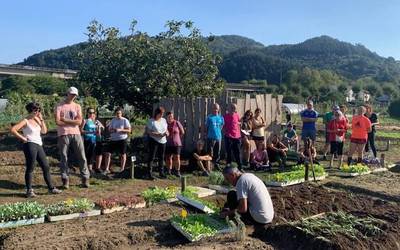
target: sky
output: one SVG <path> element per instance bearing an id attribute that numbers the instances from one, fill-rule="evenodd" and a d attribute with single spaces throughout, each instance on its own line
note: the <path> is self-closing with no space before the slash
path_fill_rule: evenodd
<path id="1" fill-rule="evenodd" d="M 156 34 L 165 30 L 164 26 L 167 20 L 192 20 L 201 31 L 203 35 L 239 35 L 251 38 L 266 45 L 298 43 L 310 38 L 323 35 L 327 35 L 351 43 L 359 43 L 382 56 L 387 57 L 391 56 L 400 61 L 400 0 L 283 0 L 203 0 L 199 1 L 179 0 L 66 0 L 3 0 L 0 6 L 0 63 L 8 64 L 17 63 L 31 55 L 45 50 L 58 48 L 87 40 L 85 33 L 89 22 L 95 19 L 106 26 L 111 26 L 119 28 L 123 34 L 128 34 L 130 22 L 134 19 L 138 21 L 138 30 L 151 34 Z"/>

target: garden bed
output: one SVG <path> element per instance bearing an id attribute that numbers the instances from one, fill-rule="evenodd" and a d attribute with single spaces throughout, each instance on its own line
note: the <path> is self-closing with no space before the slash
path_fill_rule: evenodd
<path id="1" fill-rule="evenodd" d="M 80 199 L 68 199 L 68 200 L 49 205 L 46 210 L 47 210 L 47 219 L 49 222 L 53 222 L 57 221 L 74 219 L 100 215 L 102 211 L 94 209 L 95 205 L 94 203 L 85 198 Z"/>
<path id="2" fill-rule="evenodd" d="M 305 182 L 305 179 L 297 179 L 299 180 L 287 181 L 278 182 L 274 181 L 266 181 L 264 182 L 266 186 L 279 187 L 283 187 L 295 185 L 300 184 Z M 325 176 L 316 176 L 315 180 L 318 181 L 323 180 L 325 179 L 327 175 L 323 175 Z M 309 177 L 309 181 L 314 181 L 314 179 L 312 175 L 310 176 Z"/>
<path id="3" fill-rule="evenodd" d="M 22 226 L 27 225 L 43 223 L 44 221 L 45 210 L 44 206 L 35 202 L 18 202 L 15 203 L 0 205 L 0 228 L 5 228 Z"/>
<path id="4" fill-rule="evenodd" d="M 100 199 L 100 200 L 96 202 L 96 206 L 101 209 L 101 214 L 107 214 L 120 211 L 138 208 L 142 208 L 146 206 L 146 204 L 143 199 L 142 197 L 135 195 L 133 196 L 115 196 L 103 199 Z"/>
<path id="5" fill-rule="evenodd" d="M 371 172 L 370 168 L 364 164 L 350 165 L 344 164 L 336 174 L 337 176 L 346 177 L 353 177 L 363 175 L 370 174 Z"/>
<path id="6" fill-rule="evenodd" d="M 218 193 L 223 194 L 227 194 L 231 189 L 231 188 L 227 186 L 217 185 L 210 184 L 209 183 L 208 188 L 214 190 Z"/>
<path id="7" fill-rule="evenodd" d="M 294 185 L 299 184 L 305 182 L 305 165 L 299 165 L 292 167 L 290 171 L 289 171 L 267 175 L 264 181 L 265 185 L 269 186 L 282 187 Z M 327 174 L 324 169 L 322 165 L 314 165 L 314 169 L 316 180 L 322 180 L 326 178 Z M 309 166 L 308 176 L 310 181 L 314 180 L 312 172 L 311 166 Z"/>
<path id="8" fill-rule="evenodd" d="M 101 214 L 101 211 L 99 210 L 91 210 L 91 211 L 76 213 L 69 214 L 63 215 L 51 216 L 47 216 L 47 220 L 50 222 L 54 222 L 58 221 L 75 219 L 89 217 L 93 216 L 97 216 Z"/>
<path id="9" fill-rule="evenodd" d="M 0 228 L 9 228 L 23 226 L 37 224 L 44 223 L 44 221 L 45 217 L 39 217 L 41 218 L 25 219 L 15 221 L 1 222 L 0 224 Z"/>
<path id="10" fill-rule="evenodd" d="M 215 213 L 216 211 L 208 206 L 202 202 L 198 200 L 192 199 L 194 198 L 185 197 L 184 195 L 180 194 L 178 194 L 177 197 L 177 199 L 191 206 L 200 210 L 205 213 L 210 214 Z"/>

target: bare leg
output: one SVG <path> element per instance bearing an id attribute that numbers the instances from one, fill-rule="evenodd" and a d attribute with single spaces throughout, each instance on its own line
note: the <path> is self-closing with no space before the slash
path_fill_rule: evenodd
<path id="1" fill-rule="evenodd" d="M 212 166 L 211 161 L 206 161 L 206 166 L 208 170 L 209 174 L 212 170 Z"/>
<path id="2" fill-rule="evenodd" d="M 334 154 L 332 154 L 331 157 L 329 165 L 329 168 L 332 168 L 334 159 Z"/>
<path id="3" fill-rule="evenodd" d="M 120 157 L 120 164 L 121 168 L 120 171 L 123 171 L 125 169 L 126 161 L 126 156 L 127 158 L 126 152 L 125 154 L 121 154 Z"/>
<path id="4" fill-rule="evenodd" d="M 180 159 L 180 155 L 175 155 L 174 154 L 173 159 L 175 163 L 175 167 L 176 171 L 180 171 L 181 162 Z M 172 169 L 172 166 L 171 167 Z"/>
<path id="5" fill-rule="evenodd" d="M 100 170 L 101 168 L 102 159 L 102 155 L 97 155 L 96 157 L 95 170 Z"/>
<path id="6" fill-rule="evenodd" d="M 166 165 L 168 172 L 171 172 L 173 164 L 173 155 L 167 155 L 166 158 Z"/>
<path id="7" fill-rule="evenodd" d="M 204 166 L 202 161 L 201 160 L 197 160 L 197 164 L 198 166 L 202 171 L 207 172 L 207 171 Z"/>
<path id="8" fill-rule="evenodd" d="M 354 143 L 352 143 L 351 142 L 349 151 L 348 156 L 348 164 L 350 164 L 352 159 L 352 157 L 356 149 L 356 144 Z"/>
<path id="9" fill-rule="evenodd" d="M 105 153 L 105 170 L 108 171 L 109 171 L 111 159 L 111 153 Z"/>
<path id="10" fill-rule="evenodd" d="M 343 161 L 343 155 L 338 156 L 339 158 L 339 163 L 338 168 L 340 169 L 342 165 Z M 333 156 L 332 157 L 333 159 Z"/>

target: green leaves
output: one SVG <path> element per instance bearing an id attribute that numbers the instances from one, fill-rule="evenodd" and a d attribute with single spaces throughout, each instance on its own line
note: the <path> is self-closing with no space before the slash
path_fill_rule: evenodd
<path id="1" fill-rule="evenodd" d="M 305 176 L 305 166 L 303 165 L 297 165 L 293 167 L 290 171 L 286 172 L 277 173 L 270 175 L 267 176 L 266 181 L 281 182 L 287 182 L 299 180 L 304 180 Z M 318 177 L 326 175 L 326 173 L 322 165 L 314 165 L 314 168 L 315 176 Z M 311 166 L 309 166 L 309 176 L 312 176 L 312 173 Z"/>
<path id="2" fill-rule="evenodd" d="M 363 164 L 351 165 L 343 164 L 340 169 L 342 171 L 346 173 L 359 173 L 359 174 L 368 172 L 370 170 L 367 166 Z"/>
<path id="3" fill-rule="evenodd" d="M 225 182 L 223 174 L 220 172 L 215 171 L 211 172 L 208 178 L 208 182 L 211 184 L 216 185 L 221 185 L 226 184 L 223 182 Z"/>
<path id="4" fill-rule="evenodd" d="M 75 213 L 80 213 L 89 211 L 93 209 L 95 205 L 93 202 L 85 198 L 80 198 L 82 199 L 71 199 L 50 205 L 46 208 L 48 216 L 52 216 L 63 215 Z"/>
<path id="5" fill-rule="evenodd" d="M 171 186 L 164 189 L 160 188 L 156 187 L 150 188 L 142 192 L 141 195 L 145 200 L 147 204 L 152 204 L 165 200 L 172 198 L 174 198 L 179 190 L 178 187 Z"/>
<path id="6" fill-rule="evenodd" d="M 14 221 L 19 220 L 36 218 L 43 217 L 45 213 L 45 209 L 43 205 L 39 204 L 36 202 L 16 202 L 18 203 L 0 205 L 0 222 Z"/>

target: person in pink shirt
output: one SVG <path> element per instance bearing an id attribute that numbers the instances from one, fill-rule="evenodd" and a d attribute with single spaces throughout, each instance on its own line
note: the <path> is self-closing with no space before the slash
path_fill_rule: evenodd
<path id="1" fill-rule="evenodd" d="M 227 165 L 231 164 L 232 160 L 232 152 L 236 162 L 238 166 L 239 170 L 242 170 L 242 164 L 240 155 L 241 135 L 240 124 L 241 126 L 239 114 L 236 112 L 237 108 L 235 104 L 230 104 L 228 107 L 228 113 L 224 115 L 224 121 L 225 123 L 223 129 L 225 137 L 225 146 L 227 157 Z"/>
<path id="2" fill-rule="evenodd" d="M 67 95 L 65 99 L 56 106 L 55 113 L 55 120 L 57 127 L 58 145 L 60 153 L 60 162 L 61 176 L 64 190 L 69 188 L 68 158 L 68 152 L 71 146 L 74 154 L 74 155 L 78 162 L 79 167 L 82 180 L 82 187 L 89 188 L 89 180 L 90 174 L 87 165 L 82 137 L 81 135 L 80 126 L 82 122 L 82 114 L 81 107 L 78 103 L 74 102 L 78 95 L 78 90 L 74 87 L 70 87 L 67 91 Z"/>

